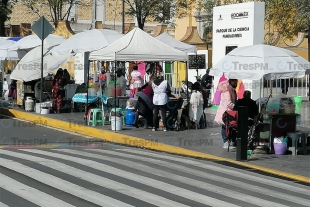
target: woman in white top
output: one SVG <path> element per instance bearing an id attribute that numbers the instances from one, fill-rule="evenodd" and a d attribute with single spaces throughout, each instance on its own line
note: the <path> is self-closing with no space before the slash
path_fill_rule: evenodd
<path id="1" fill-rule="evenodd" d="M 161 76 L 159 76 L 153 81 L 152 86 L 151 96 L 153 96 L 153 102 L 154 106 L 153 115 L 153 131 L 156 131 L 156 126 L 158 122 L 159 109 L 161 112 L 161 118 L 163 122 L 164 126 L 164 131 L 167 131 L 166 126 L 166 105 L 168 101 L 168 95 L 171 95 L 171 90 L 169 85 L 167 81 L 162 78 L 164 77 Z"/>
<path id="2" fill-rule="evenodd" d="M 118 69 L 116 72 L 117 76 L 117 81 L 120 85 L 121 89 L 122 93 L 121 91 L 121 96 L 126 96 L 126 80 L 123 74 L 122 69 Z"/>
<path id="3" fill-rule="evenodd" d="M 132 73 L 131 71 L 131 76 L 132 80 L 131 78 L 130 91 L 130 96 L 132 99 L 137 91 L 138 93 L 139 88 L 143 87 L 142 86 L 142 81 L 143 79 L 141 74 L 138 70 L 138 66 L 134 66 L 133 69 Z"/>
<path id="4" fill-rule="evenodd" d="M 198 124 L 200 120 L 202 115 L 203 115 L 203 103 L 204 103 L 202 94 L 199 90 L 199 82 L 198 84 L 197 82 L 192 85 L 192 93 L 190 99 L 190 106 L 189 113 L 190 119 L 194 121 L 197 125 Z"/>

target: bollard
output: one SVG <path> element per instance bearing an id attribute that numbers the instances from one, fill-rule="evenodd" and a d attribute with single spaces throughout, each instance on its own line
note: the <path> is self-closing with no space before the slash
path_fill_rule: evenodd
<path id="1" fill-rule="evenodd" d="M 246 161 L 247 159 L 247 145 L 248 139 L 247 141 L 248 135 L 248 107 L 244 106 L 240 106 L 238 109 L 238 127 L 237 142 L 237 146 L 236 161 Z"/>

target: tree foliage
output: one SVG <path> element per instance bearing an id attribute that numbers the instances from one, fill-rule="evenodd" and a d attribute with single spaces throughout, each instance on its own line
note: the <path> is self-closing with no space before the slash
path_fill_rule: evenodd
<path id="1" fill-rule="evenodd" d="M 5 23 L 8 19 L 9 21 L 9 15 L 11 14 L 13 5 L 14 5 L 15 1 L 9 0 L 0 0 L 0 36 L 6 36 L 5 27 Z"/>
<path id="2" fill-rule="evenodd" d="M 126 11 L 126 15 L 128 15 L 136 17 L 139 28 L 143 30 L 143 29 L 148 18 L 153 19 L 153 20 L 161 23 L 172 24 L 174 23 L 174 18 L 181 18 L 187 15 L 190 7 L 197 1 L 195 0 L 124 0 L 125 4 L 128 6 L 128 10 Z"/>
<path id="3" fill-rule="evenodd" d="M 306 27 L 306 23 L 310 16 L 310 0 L 253 0 L 256 2 L 265 2 L 265 28 L 268 30 L 267 35 L 271 35 L 277 32 L 285 39 L 292 40 L 298 33 L 303 31 Z M 202 0 L 203 7 L 206 12 L 212 14 L 213 7 L 217 6 L 248 2 L 248 0 Z M 205 38 L 211 40 L 212 38 L 212 28 L 213 16 L 210 14 L 206 20 L 205 29 Z"/>
<path id="4" fill-rule="evenodd" d="M 18 0 L 27 7 L 32 10 L 31 11 L 39 16 L 50 16 L 56 28 L 58 21 L 63 20 L 67 20 L 69 19 L 72 8 L 76 5 L 85 6 L 89 6 L 89 3 L 84 3 L 87 1 L 83 0 Z M 49 8 L 49 12 L 48 14 L 40 12 L 42 11 L 39 9 L 43 7 L 47 7 Z"/>

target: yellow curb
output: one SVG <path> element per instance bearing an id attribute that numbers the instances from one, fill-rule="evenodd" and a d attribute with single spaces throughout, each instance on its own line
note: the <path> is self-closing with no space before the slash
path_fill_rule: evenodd
<path id="1" fill-rule="evenodd" d="M 63 130 L 97 138 L 110 142 L 120 144 L 126 145 L 159 151 L 174 154 L 187 156 L 191 157 L 208 159 L 213 160 L 226 162 L 253 169 L 264 172 L 302 182 L 310 184 L 310 178 L 302 176 L 292 174 L 279 171 L 242 162 L 240 162 L 229 159 L 207 154 L 168 145 L 156 142 L 122 134 L 116 133 L 101 129 L 94 128 L 86 126 L 74 124 L 67 122 L 50 118 L 11 109 L 6 109 L 0 108 L 0 114 L 11 116 L 21 119 L 36 123 L 42 123 L 47 126 Z"/>

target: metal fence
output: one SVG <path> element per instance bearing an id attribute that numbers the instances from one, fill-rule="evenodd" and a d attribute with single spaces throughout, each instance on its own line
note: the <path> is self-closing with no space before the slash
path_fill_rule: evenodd
<path id="1" fill-rule="evenodd" d="M 308 97 L 309 95 L 309 75 L 304 76 L 306 77 L 301 78 L 297 78 L 289 79 L 288 82 L 288 90 L 287 95 L 290 96 L 295 96 Z M 282 81 L 279 79 L 271 81 L 265 80 L 264 81 L 263 92 L 263 96 L 268 96 L 270 93 L 270 89 L 271 89 L 273 94 L 278 94 L 282 93 L 282 88 L 286 85 L 283 85 L 283 81 Z"/>

